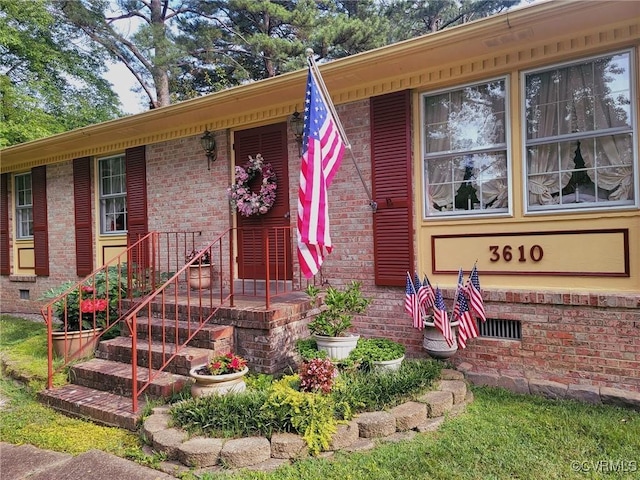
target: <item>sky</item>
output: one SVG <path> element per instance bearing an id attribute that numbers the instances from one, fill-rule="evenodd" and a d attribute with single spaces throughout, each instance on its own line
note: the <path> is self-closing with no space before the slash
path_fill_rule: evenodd
<path id="1" fill-rule="evenodd" d="M 122 109 L 124 113 L 129 114 L 139 113 L 148 110 L 140 101 L 140 96 L 130 90 L 136 83 L 133 76 L 129 71 L 122 63 L 114 63 L 108 66 L 108 72 L 103 76 L 113 85 L 113 89 L 119 97 L 122 104 Z"/>

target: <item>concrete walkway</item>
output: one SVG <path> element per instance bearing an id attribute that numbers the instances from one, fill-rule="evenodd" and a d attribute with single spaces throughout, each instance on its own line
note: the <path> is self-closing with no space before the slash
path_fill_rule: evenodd
<path id="1" fill-rule="evenodd" d="M 165 473 L 143 466 L 131 461 L 97 450 L 92 450 L 76 456 L 39 449 L 31 445 L 16 445 L 0 442 L 0 479 L 5 480 L 76 480 L 80 479 L 103 480 L 172 480 L 176 478 Z"/>

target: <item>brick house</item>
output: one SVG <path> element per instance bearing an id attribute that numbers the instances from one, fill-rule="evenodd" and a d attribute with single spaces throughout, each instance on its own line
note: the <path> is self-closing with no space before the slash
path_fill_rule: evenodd
<path id="1" fill-rule="evenodd" d="M 387 337 L 406 344 L 410 356 L 424 356 L 423 338 L 404 311 L 405 272 L 416 269 L 442 288 L 450 306 L 459 267 L 467 273 L 477 260 L 488 319 L 480 335 L 453 357 L 454 363 L 485 378 L 508 378 L 517 390 L 525 379 L 540 379 L 587 387 L 614 387 L 640 392 L 640 173 L 638 160 L 640 73 L 640 4 L 624 1 L 552 2 L 531 6 L 322 65 L 321 70 L 353 149 L 347 153 L 330 189 L 330 214 L 334 249 L 323 265 L 322 278 L 337 286 L 356 279 L 374 300 L 366 316 L 357 318 L 355 328 L 362 335 Z M 288 124 L 289 116 L 303 108 L 306 71 L 299 71 L 158 109 L 4 149 L 1 153 L 0 276 L 3 312 L 37 312 L 43 292 L 65 280 L 82 278 L 125 247 L 131 232 L 195 231 L 204 242 L 235 224 L 295 225 L 299 168 L 299 146 Z M 279 175 L 277 205 L 259 221 L 233 215 L 226 194 L 235 167 L 260 152 Z M 209 169 L 199 140 L 204 131 L 215 132 L 217 158 Z M 355 169 L 355 161 L 379 209 L 374 213 Z M 282 266 L 295 274 L 300 271 L 293 254 Z M 248 251 L 238 246 L 248 269 L 252 265 Z"/>

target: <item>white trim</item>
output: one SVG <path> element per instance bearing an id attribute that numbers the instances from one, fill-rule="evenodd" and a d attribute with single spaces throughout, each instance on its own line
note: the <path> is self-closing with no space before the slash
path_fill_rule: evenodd
<path id="1" fill-rule="evenodd" d="M 522 188 L 521 197 L 524 216 L 531 215 L 570 213 L 588 213 L 600 211 L 609 212 L 613 211 L 634 210 L 640 205 L 640 169 L 638 159 L 639 153 L 638 145 L 639 135 L 637 121 L 638 112 L 636 110 L 638 103 L 636 49 L 631 47 L 589 56 L 576 58 L 558 63 L 553 63 L 531 69 L 522 70 L 519 75 L 520 91 L 520 107 L 522 148 L 521 152 L 522 172 Z M 533 207 L 529 207 L 528 186 L 527 146 L 567 141 L 580 138 L 585 138 L 585 133 L 591 138 L 619 133 L 628 133 L 628 129 L 603 129 L 577 133 L 560 135 L 543 139 L 536 139 L 530 143 L 527 139 L 526 104 L 526 76 L 532 74 L 592 62 L 596 60 L 623 54 L 629 54 L 629 61 L 630 117 L 633 151 L 632 165 L 634 169 L 634 200 L 632 204 L 620 202 L 604 201 L 600 203 L 584 203 L 579 206 L 557 205 L 542 205 Z"/>
<path id="2" fill-rule="evenodd" d="M 470 219 L 493 217 L 513 217 L 513 190 L 511 140 L 511 77 L 510 73 L 505 74 L 467 83 L 434 90 L 421 92 L 419 96 L 420 120 L 420 164 L 422 184 L 421 195 L 422 221 L 428 221 L 465 218 Z M 426 133 L 426 113 L 425 102 L 427 97 L 449 92 L 456 92 L 468 87 L 482 86 L 501 80 L 504 84 L 504 143 L 490 146 L 461 151 L 457 150 L 442 151 L 435 154 L 427 154 L 426 149 L 427 138 Z M 504 147 L 506 166 L 506 180 L 508 191 L 508 207 L 500 210 L 492 209 L 472 211 L 475 213 L 469 213 L 469 210 L 449 211 L 441 213 L 429 214 L 428 198 L 426 191 L 428 187 L 425 162 L 432 158 L 438 158 L 486 152 L 502 152 Z"/>

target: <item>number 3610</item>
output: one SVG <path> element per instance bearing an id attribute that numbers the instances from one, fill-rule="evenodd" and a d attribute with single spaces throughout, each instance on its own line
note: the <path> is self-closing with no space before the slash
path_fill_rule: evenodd
<path id="1" fill-rule="evenodd" d="M 528 259 L 534 262 L 538 262 L 542 260 L 544 254 L 543 249 L 540 245 L 532 245 L 527 253 L 524 245 L 518 246 L 516 253 L 511 245 L 500 246 L 498 245 L 493 245 L 488 247 L 491 253 L 490 262 L 497 262 L 501 260 L 508 262 L 512 261 L 516 255 L 519 262 L 526 262 Z"/>

